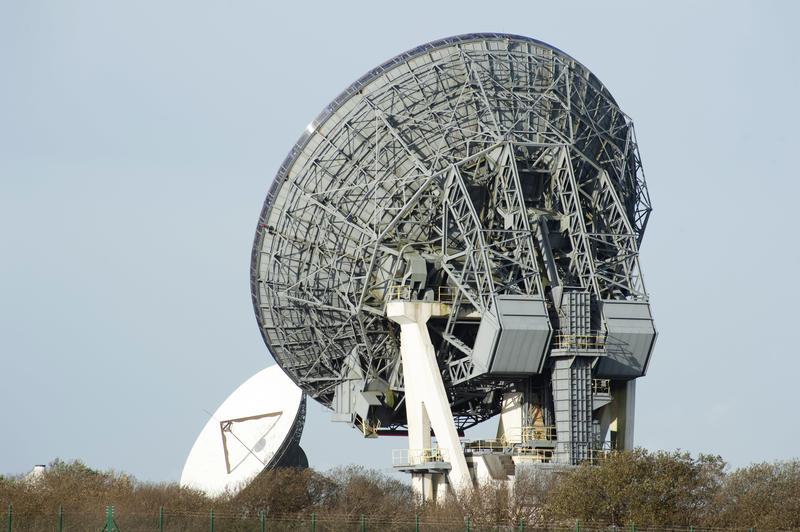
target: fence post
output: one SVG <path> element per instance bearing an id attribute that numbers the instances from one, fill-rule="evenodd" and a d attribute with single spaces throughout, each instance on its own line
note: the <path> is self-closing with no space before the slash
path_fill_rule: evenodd
<path id="1" fill-rule="evenodd" d="M 366 531 L 365 520 L 365 515 L 363 514 L 361 514 L 361 532 L 365 532 Z"/>
<path id="2" fill-rule="evenodd" d="M 159 532 L 163 532 L 163 506 L 160 506 L 159 509 L 158 528 Z"/>
<path id="3" fill-rule="evenodd" d="M 466 516 L 466 532 L 470 532 L 470 527 L 469 520 L 470 520 L 469 516 Z"/>
<path id="4" fill-rule="evenodd" d="M 576 520 L 575 527 L 575 532 L 580 532 L 580 529 L 579 520 Z"/>
<path id="5" fill-rule="evenodd" d="M 315 513 L 312 512 L 311 521 L 311 532 L 315 532 Z"/>
<path id="6" fill-rule="evenodd" d="M 261 529 L 260 527 L 261 532 L 265 532 L 265 514 L 264 510 L 261 510 L 260 515 L 260 521 Z"/>
<path id="7" fill-rule="evenodd" d="M 419 520 L 418 515 L 415 515 L 415 532 L 419 532 Z"/>
<path id="8" fill-rule="evenodd" d="M 524 518 L 521 518 L 520 521 L 520 532 L 524 532 Z"/>
<path id="9" fill-rule="evenodd" d="M 635 532 L 635 523 L 632 523 L 631 526 L 631 532 Z"/>
<path id="10" fill-rule="evenodd" d="M 210 532 L 214 532 L 214 512 L 213 507 L 210 511 Z"/>
<path id="11" fill-rule="evenodd" d="M 113 511 L 114 507 L 110 504 L 107 508 L 107 517 L 106 522 L 104 526 L 101 530 L 101 532 L 107 531 L 108 532 L 119 532 L 119 528 L 116 523 L 113 517 Z"/>
<path id="12" fill-rule="evenodd" d="M 11 532 L 12 528 L 12 515 L 13 511 L 12 509 L 12 505 L 9 505 L 8 509 L 7 528 L 7 532 Z"/>
<path id="13" fill-rule="evenodd" d="M 59 505 L 58 514 L 58 525 L 57 530 L 58 532 L 62 532 L 63 528 L 63 505 Z"/>

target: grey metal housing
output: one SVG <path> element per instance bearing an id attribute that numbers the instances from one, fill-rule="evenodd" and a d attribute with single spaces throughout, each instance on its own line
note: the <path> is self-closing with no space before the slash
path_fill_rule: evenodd
<path id="1" fill-rule="evenodd" d="M 487 313 L 482 316 L 473 348 L 473 374 L 521 374 L 525 375 L 541 373 L 552 334 L 552 329 L 544 299 L 538 296 L 498 295 Z"/>

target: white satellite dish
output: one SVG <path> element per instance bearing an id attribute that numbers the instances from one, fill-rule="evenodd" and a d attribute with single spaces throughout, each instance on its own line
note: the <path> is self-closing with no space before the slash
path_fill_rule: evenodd
<path id="1" fill-rule="evenodd" d="M 258 372 L 237 388 L 219 407 L 205 426 L 192 447 L 184 467 L 180 482 L 182 486 L 198 489 L 212 497 L 227 491 L 235 494 L 263 470 L 281 466 L 308 466 L 305 456 L 299 444 L 305 417 L 305 395 L 276 364 Z"/>

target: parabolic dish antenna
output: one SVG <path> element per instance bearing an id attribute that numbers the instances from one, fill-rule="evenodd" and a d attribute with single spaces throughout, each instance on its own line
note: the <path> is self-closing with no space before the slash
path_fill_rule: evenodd
<path id="1" fill-rule="evenodd" d="M 305 418 L 305 395 L 285 374 L 279 366 L 271 366 L 252 376 L 235 390 L 219 407 L 205 426 L 192 447 L 184 467 L 180 482 L 182 486 L 201 490 L 213 497 L 227 491 L 234 493 L 238 491 L 262 471 L 280 466 L 308 466 L 305 456 L 299 445 Z"/>
<path id="2" fill-rule="evenodd" d="M 419 46 L 369 71 L 333 100 L 307 127 L 284 161 L 267 196 L 256 231 L 251 264 L 251 284 L 254 307 L 263 337 L 277 363 L 312 397 L 333 410 L 333 419 L 348 422 L 369 436 L 408 427 L 430 439 L 425 417 L 411 420 L 423 402 L 441 445 L 445 426 L 455 423 L 448 445 L 460 454 L 454 433 L 503 412 L 502 435 L 522 446 L 535 444 L 543 459 L 573 464 L 588 460 L 605 445 L 632 446 L 634 380 L 646 372 L 656 334 L 639 264 L 639 249 L 651 209 L 632 123 L 603 84 L 581 63 L 549 44 L 516 35 L 481 33 L 451 37 Z M 433 417 L 432 402 L 446 406 Z M 436 392 L 426 382 L 437 374 Z M 406 329 L 408 357 L 401 345 Z"/>

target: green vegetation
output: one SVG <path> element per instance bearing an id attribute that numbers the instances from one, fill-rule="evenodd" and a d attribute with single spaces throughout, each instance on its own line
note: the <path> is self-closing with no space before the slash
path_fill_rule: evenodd
<path id="1" fill-rule="evenodd" d="M 115 471 L 95 471 L 79 461 L 51 463 L 43 476 L 35 481 L 26 481 L 21 477 L 0 477 L 0 508 L 13 507 L 14 530 L 51 530 L 60 505 L 64 512 L 65 530 L 93 529 L 104 522 L 106 506 L 113 505 L 121 530 L 155 529 L 160 507 L 166 516 L 164 530 L 207 530 L 210 508 L 223 525 L 218 530 L 257 530 L 262 511 L 273 529 L 307 529 L 312 513 L 321 530 L 334 529 L 324 523 L 358 523 L 363 515 L 372 528 L 408 529 L 417 515 L 421 529 L 442 529 L 449 523 L 461 530 L 467 515 L 474 530 L 491 525 L 518 526 L 522 519 L 527 527 L 558 524 L 573 527 L 578 521 L 583 529 L 612 525 L 630 527 L 635 522 L 637 529 L 675 527 L 685 530 L 707 528 L 800 529 L 800 461 L 763 463 L 728 472 L 721 457 L 704 455 L 694 458 L 686 453 L 637 451 L 614 453 L 600 463 L 557 472 L 540 472 L 519 468 L 514 491 L 502 485 L 482 485 L 458 500 L 452 498 L 439 505 L 415 506 L 409 485 L 377 472 L 353 466 L 325 472 L 286 469 L 264 473 L 238 494 L 207 498 L 203 493 L 171 484 L 144 483 Z"/>

